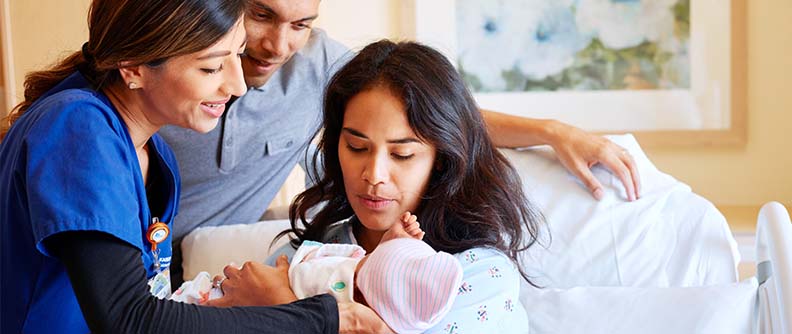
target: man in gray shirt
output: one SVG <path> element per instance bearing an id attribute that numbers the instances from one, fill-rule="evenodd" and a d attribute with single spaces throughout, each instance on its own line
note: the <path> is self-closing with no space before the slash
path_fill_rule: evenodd
<path id="1" fill-rule="evenodd" d="M 182 193 L 174 229 L 174 256 L 172 270 L 175 287 L 182 280 L 180 243 L 184 236 L 197 227 L 257 222 L 296 164 L 306 161 L 306 149 L 320 125 L 323 90 L 335 71 L 353 56 L 346 47 L 328 37 L 324 31 L 311 27 L 318 14 L 319 0 L 249 0 L 245 19 L 248 41 L 242 63 L 248 92 L 231 103 L 215 129 L 205 135 L 174 127 L 163 128 L 160 132 L 176 154 L 182 179 Z M 581 179 L 597 199 L 602 195 L 602 187 L 591 174 L 590 167 L 601 162 L 619 176 L 627 189 L 629 200 L 637 198 L 639 182 L 632 158 L 623 150 L 606 139 L 556 121 L 528 119 L 482 110 L 496 146 L 513 147 L 549 144 L 555 149 L 562 163 Z"/>

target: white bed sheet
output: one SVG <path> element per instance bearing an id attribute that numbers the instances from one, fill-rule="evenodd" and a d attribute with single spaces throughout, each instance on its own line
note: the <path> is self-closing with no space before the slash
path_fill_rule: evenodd
<path id="1" fill-rule="evenodd" d="M 750 334 L 754 325 L 753 310 L 757 296 L 757 281 L 753 278 L 739 283 L 723 284 L 698 287 L 580 287 L 569 289 L 532 289 L 527 292 L 526 297 L 531 303 L 527 311 L 530 323 L 530 333 L 535 334 L 561 333 L 566 334 L 586 333 L 623 334 L 653 334 L 682 333 L 713 334 Z"/>
<path id="2" fill-rule="evenodd" d="M 642 181 L 641 199 L 627 203 L 623 185 L 617 178 L 602 167 L 595 166 L 592 171 L 605 188 L 605 197 L 600 201 L 595 201 L 579 180 L 563 168 L 549 147 L 539 147 L 525 151 L 503 150 L 518 170 L 528 195 L 540 208 L 547 220 L 551 241 L 548 247 L 534 247 L 523 255 L 524 267 L 538 285 L 550 288 L 566 288 L 586 286 L 678 287 L 733 283 L 738 280 L 737 265 L 739 258 L 736 243 L 723 216 L 710 202 L 691 191 L 690 187 L 657 169 L 646 156 L 632 135 L 609 136 L 609 138 L 629 151 L 635 159 Z M 541 239 L 546 245 L 548 240 L 546 232 Z"/>

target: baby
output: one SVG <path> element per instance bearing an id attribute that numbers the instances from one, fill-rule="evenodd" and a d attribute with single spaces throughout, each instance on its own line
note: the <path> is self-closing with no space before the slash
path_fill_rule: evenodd
<path id="1" fill-rule="evenodd" d="M 355 301 L 368 305 L 395 331 L 401 333 L 421 332 L 432 327 L 446 315 L 454 299 L 462 278 L 461 264 L 452 255 L 442 252 L 436 252 L 427 244 L 421 241 L 424 233 L 420 228 L 416 217 L 408 212 L 403 215 L 400 223 L 395 224 L 385 233 L 376 249 L 367 255 L 361 246 L 349 244 L 323 244 L 315 242 L 305 242 L 297 249 L 289 269 L 289 278 L 293 292 L 299 298 L 330 292 L 339 301 Z"/>
<path id="2" fill-rule="evenodd" d="M 420 228 L 416 216 L 406 212 L 398 223 L 385 232 L 378 246 L 368 256 L 361 246 L 350 244 L 326 244 L 310 241 L 303 242 L 294 255 L 288 273 L 291 287 L 297 298 L 304 298 L 319 294 L 330 293 L 340 302 L 355 301 L 369 306 L 397 333 L 420 333 L 436 325 L 449 311 L 461 283 L 462 271 L 460 263 L 448 253 L 435 251 L 422 240 L 424 233 Z M 218 298 L 223 294 L 217 289 L 213 289 L 209 275 L 201 272 L 193 281 L 185 282 L 172 299 L 193 303 Z M 196 295 L 198 290 L 197 299 L 187 297 Z"/>

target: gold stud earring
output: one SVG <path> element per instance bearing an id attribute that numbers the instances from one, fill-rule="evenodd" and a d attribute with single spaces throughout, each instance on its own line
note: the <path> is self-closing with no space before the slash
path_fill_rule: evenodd
<path id="1" fill-rule="evenodd" d="M 128 88 L 131 90 L 133 90 L 139 88 L 138 84 L 134 82 L 129 82 L 128 84 Z"/>

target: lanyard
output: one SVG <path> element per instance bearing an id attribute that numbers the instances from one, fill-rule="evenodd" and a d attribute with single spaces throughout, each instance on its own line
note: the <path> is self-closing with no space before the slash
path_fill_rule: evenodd
<path id="1" fill-rule="evenodd" d="M 153 217 L 150 225 L 148 229 L 146 234 L 147 238 L 151 245 L 151 250 L 154 257 L 154 264 L 157 271 L 159 272 L 160 265 L 158 256 L 159 252 L 157 245 L 165 241 L 169 235 L 170 230 L 166 223 L 160 222 L 158 217 Z"/>

